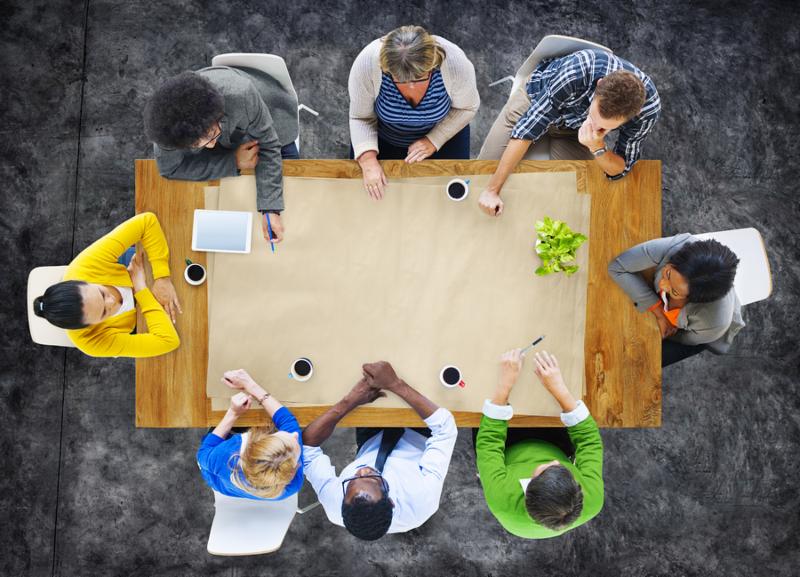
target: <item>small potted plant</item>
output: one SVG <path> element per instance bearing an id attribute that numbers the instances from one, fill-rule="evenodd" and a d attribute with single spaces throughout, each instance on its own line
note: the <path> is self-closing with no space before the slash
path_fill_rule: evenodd
<path id="1" fill-rule="evenodd" d="M 536 252 L 542 261 L 542 265 L 536 269 L 535 274 L 541 276 L 562 272 L 569 276 L 575 273 L 579 267 L 574 263 L 576 250 L 588 239 L 583 234 L 572 231 L 565 222 L 545 217 L 543 221 L 537 221 L 535 225 L 537 236 L 535 247 Z"/>

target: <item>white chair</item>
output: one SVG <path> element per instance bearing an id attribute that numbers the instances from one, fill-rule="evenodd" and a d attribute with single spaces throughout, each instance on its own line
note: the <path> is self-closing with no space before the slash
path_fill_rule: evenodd
<path id="1" fill-rule="evenodd" d="M 268 501 L 231 497 L 214 491 L 215 505 L 215 512 L 210 531 L 207 548 L 209 554 L 221 556 L 239 556 L 264 554 L 276 551 L 280 548 L 296 513 L 304 513 L 319 505 L 318 501 L 302 509 L 298 508 L 298 494 L 279 501 Z"/>
<path id="2" fill-rule="evenodd" d="M 731 249 L 740 260 L 734 282 L 734 289 L 742 306 L 765 299 L 772 293 L 772 284 L 770 267 L 763 239 L 759 232 L 753 228 L 730 230 L 692 235 L 701 240 L 714 239 Z"/>
<path id="3" fill-rule="evenodd" d="M 227 53 L 212 57 L 212 66 L 224 66 L 240 68 L 252 68 L 265 73 L 277 81 L 283 89 L 297 100 L 297 94 L 295 90 L 284 59 L 279 56 L 271 54 L 249 53 Z M 298 136 L 295 142 L 299 153 L 300 147 L 298 131 Z M 297 120 L 299 128 L 299 110 L 304 105 L 298 105 Z"/>
<path id="4" fill-rule="evenodd" d="M 67 335 L 66 331 L 53 325 L 43 318 L 36 316 L 33 310 L 33 302 L 36 297 L 43 295 L 46 289 L 52 285 L 61 281 L 68 266 L 48 266 L 34 268 L 29 274 L 27 288 L 27 310 L 29 330 L 32 339 L 35 343 L 48 346 L 75 347 Z"/>

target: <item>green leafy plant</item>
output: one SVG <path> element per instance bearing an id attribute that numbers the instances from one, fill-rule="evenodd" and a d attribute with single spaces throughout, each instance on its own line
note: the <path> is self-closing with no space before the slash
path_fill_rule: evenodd
<path id="1" fill-rule="evenodd" d="M 537 232 L 536 252 L 544 263 L 536 269 L 535 274 L 541 276 L 559 272 L 563 272 L 568 275 L 574 274 L 580 268 L 574 264 L 576 250 L 588 239 L 583 234 L 572 231 L 566 223 L 546 216 L 543 221 L 536 221 L 535 228 Z"/>

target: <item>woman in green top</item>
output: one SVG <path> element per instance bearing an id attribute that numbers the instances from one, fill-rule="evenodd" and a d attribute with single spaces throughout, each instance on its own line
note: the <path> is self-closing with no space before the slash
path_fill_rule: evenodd
<path id="1" fill-rule="evenodd" d="M 519 537 L 535 539 L 554 537 L 585 523 L 598 514 L 603 507 L 604 489 L 602 473 L 603 447 L 598 427 L 584 403 L 574 398 L 565 385 L 555 356 L 542 352 L 535 355 L 535 371 L 540 381 L 558 402 L 562 409 L 561 417 L 574 447 L 574 462 L 555 444 L 542 440 L 539 429 L 526 429 L 529 437 L 507 446 L 508 421 L 513 415 L 513 409 L 508 403 L 508 398 L 516 382 L 524 360 L 520 349 L 506 352 L 501 359 L 501 377 L 492 399 L 485 400 L 482 418 L 476 441 L 477 466 L 489 509 L 507 531 Z"/>

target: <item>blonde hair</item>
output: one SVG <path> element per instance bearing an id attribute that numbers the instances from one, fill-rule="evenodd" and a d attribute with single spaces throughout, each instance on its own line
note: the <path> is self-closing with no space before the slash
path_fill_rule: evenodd
<path id="1" fill-rule="evenodd" d="M 402 26 L 392 31 L 384 38 L 382 47 L 380 51 L 380 66 L 383 72 L 390 74 L 396 82 L 408 82 L 422 77 L 441 65 L 446 55 L 443 49 L 438 45 L 433 37 L 423 28 L 419 26 Z"/>
<path id="2" fill-rule="evenodd" d="M 255 496 L 263 498 L 277 498 L 294 477 L 299 466 L 295 461 L 295 446 L 283 437 L 275 435 L 276 430 L 265 427 L 256 427 L 250 429 L 246 446 L 243 453 L 231 455 L 231 460 L 239 457 L 238 465 L 232 466 L 231 481 L 240 489 Z"/>

